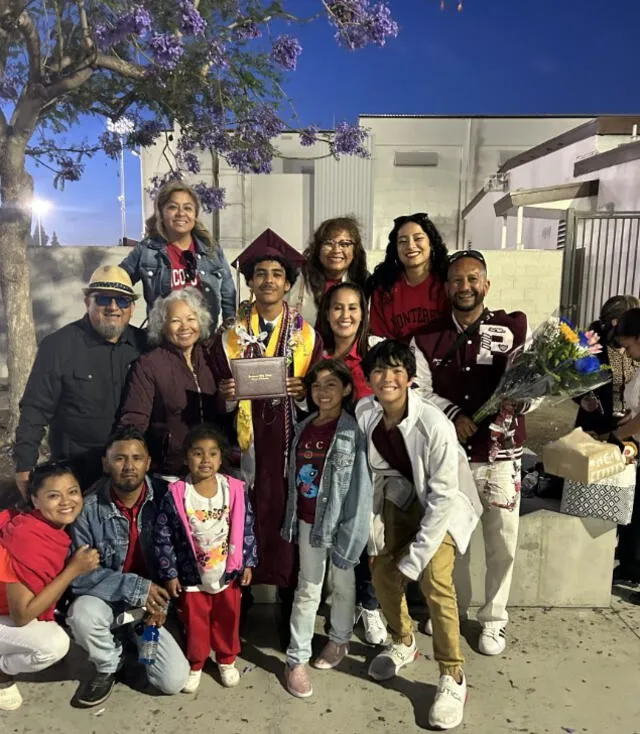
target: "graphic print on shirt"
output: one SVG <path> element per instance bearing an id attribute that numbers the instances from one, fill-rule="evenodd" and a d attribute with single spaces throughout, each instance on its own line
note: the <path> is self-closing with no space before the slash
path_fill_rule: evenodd
<path id="1" fill-rule="evenodd" d="M 199 287 L 200 281 L 197 266 L 197 261 L 194 247 L 184 251 L 170 243 L 167 248 L 167 253 L 171 266 L 171 290 L 180 290 L 187 287 Z"/>
<path id="2" fill-rule="evenodd" d="M 481 324 L 478 332 L 480 340 L 480 344 L 477 359 L 477 364 L 489 365 L 493 364 L 493 355 L 498 354 L 505 355 L 510 352 L 513 347 L 514 341 L 514 334 L 508 327 L 500 325 L 488 324 Z"/>
<path id="3" fill-rule="evenodd" d="M 319 471 L 317 467 L 312 464 L 304 464 L 299 470 L 296 481 L 296 485 L 299 491 L 303 496 L 311 499 L 317 497 L 319 489 L 319 483 L 315 483 L 314 480 L 318 479 Z"/>

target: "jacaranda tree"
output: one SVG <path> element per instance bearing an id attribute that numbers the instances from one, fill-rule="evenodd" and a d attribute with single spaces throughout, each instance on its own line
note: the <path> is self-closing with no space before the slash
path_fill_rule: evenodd
<path id="1" fill-rule="evenodd" d="M 134 129 L 127 139 L 128 146 L 147 146 L 167 130 L 180 129 L 176 153 L 177 168 L 168 175 L 199 174 L 198 151 L 206 151 L 223 158 L 240 172 L 268 173 L 275 153 L 274 138 L 287 129 L 280 112 L 282 74 L 295 70 L 302 47 L 294 35 L 296 24 L 310 21 L 327 22 L 335 29 L 335 42 L 354 51 L 371 44 L 381 46 L 399 31 L 387 5 L 369 0 L 310 0 L 303 2 L 248 0 L 134 0 L 137 4 L 120 0 L 0 0 L 0 281 L 8 331 L 8 365 L 10 386 L 11 436 L 16 424 L 19 402 L 36 350 L 26 245 L 30 234 L 33 181 L 25 167 L 28 156 L 50 169 L 58 186 L 81 179 L 86 158 L 101 149 L 116 156 L 121 142 L 114 133 L 105 133 L 99 140 L 73 144 L 66 137 L 86 114 L 116 120 L 126 116 L 134 121 Z M 328 142 L 333 155 L 365 155 L 365 130 L 341 121 Z M 208 210 L 223 206 L 224 192 L 205 180 L 196 186 Z M 302 144 L 311 144 L 319 138 L 317 127 L 302 129 Z M 289 6 L 309 12 L 308 17 L 296 17 Z"/>

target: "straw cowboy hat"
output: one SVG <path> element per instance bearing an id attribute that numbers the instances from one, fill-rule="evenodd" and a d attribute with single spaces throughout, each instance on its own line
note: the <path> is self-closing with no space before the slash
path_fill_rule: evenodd
<path id="1" fill-rule="evenodd" d="M 87 287 L 83 289 L 83 293 L 86 295 L 96 291 L 118 293 L 116 294 L 125 295 L 136 301 L 139 297 L 134 291 L 133 286 L 130 276 L 124 269 L 118 266 L 108 265 L 104 265 L 97 268 L 93 273 Z"/>

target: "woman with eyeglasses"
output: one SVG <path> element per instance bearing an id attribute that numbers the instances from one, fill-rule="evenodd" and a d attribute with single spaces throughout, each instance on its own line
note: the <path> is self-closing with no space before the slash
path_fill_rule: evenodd
<path id="1" fill-rule="evenodd" d="M 157 299 L 149 315 L 148 342 L 155 348 L 138 359 L 133 368 L 121 408 L 119 427 L 132 425 L 145 435 L 152 461 L 151 471 L 169 481 L 177 481 L 184 468 L 183 442 L 190 428 L 206 422 L 212 422 L 217 415 L 224 413 L 224 401 L 218 399 L 216 382 L 205 355 L 206 345 L 211 332 L 212 320 L 203 295 L 192 286 L 173 292 L 165 298 Z"/>
<path id="2" fill-rule="evenodd" d="M 378 336 L 408 342 L 413 335 L 434 319 L 449 311 L 449 306 L 444 289 L 444 282 L 447 260 L 447 250 L 440 234 L 425 212 L 395 218 L 384 260 L 377 265 L 367 283 L 366 293 L 371 297 L 370 322 L 371 333 Z"/>
<path id="3" fill-rule="evenodd" d="M 211 235 L 200 221 L 201 204 L 195 191 L 179 180 L 164 185 L 156 197 L 153 214 L 146 222 L 146 238 L 121 262 L 121 267 L 127 271 L 134 284 L 141 280 L 149 314 L 157 298 L 167 296 L 172 292 L 193 286 L 202 293 L 210 313 L 214 329 L 217 327 L 221 316 L 223 321 L 235 317 L 236 291 L 230 268 L 220 245 L 214 242 Z"/>
<path id="4" fill-rule="evenodd" d="M 319 306 L 324 294 L 335 284 L 343 282 L 350 282 L 364 288 L 368 275 L 366 263 L 366 256 L 357 222 L 354 218 L 346 216 L 326 220 L 317 228 L 309 245 L 304 252 L 306 264 L 303 270 L 305 299 L 302 312 L 304 319 L 309 323 L 316 325 Z"/>

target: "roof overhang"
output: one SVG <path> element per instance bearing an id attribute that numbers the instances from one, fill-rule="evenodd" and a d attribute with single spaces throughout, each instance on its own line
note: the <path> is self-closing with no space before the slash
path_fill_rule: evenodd
<path id="1" fill-rule="evenodd" d="M 570 207 L 573 200 L 577 199 L 597 196 L 599 188 L 599 179 L 585 181 L 511 192 L 500 199 L 494 204 L 495 216 L 504 216 L 515 212 L 522 207 L 535 207 L 539 205 L 548 205 L 544 208 L 565 209 Z M 562 206 L 553 206 L 554 203 L 562 203 Z"/>
<path id="2" fill-rule="evenodd" d="M 576 177 L 594 172 L 601 169 L 640 159 L 640 141 L 635 141 L 621 145 L 607 151 L 587 157 L 577 161 L 574 165 L 574 176 Z"/>

